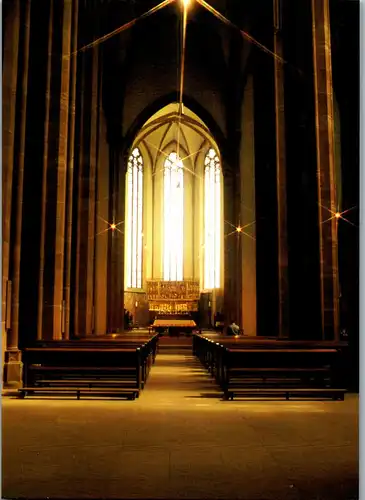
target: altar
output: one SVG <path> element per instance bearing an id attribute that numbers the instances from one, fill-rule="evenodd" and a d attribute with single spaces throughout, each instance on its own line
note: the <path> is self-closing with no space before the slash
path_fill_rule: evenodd
<path id="1" fill-rule="evenodd" d="M 152 280 L 147 280 L 147 297 L 149 305 L 149 310 L 161 315 L 176 315 L 187 314 L 198 311 L 198 307 L 200 292 L 199 282 L 194 280 L 174 281 Z"/>
<path id="2" fill-rule="evenodd" d="M 147 294 L 149 306 L 149 310 L 155 315 L 152 326 L 158 333 L 166 333 L 170 335 L 179 335 L 180 333 L 191 334 L 197 325 L 190 314 L 198 311 L 198 306 L 200 291 L 199 286 L 199 282 L 192 280 L 174 281 L 151 280 L 147 282 Z"/>

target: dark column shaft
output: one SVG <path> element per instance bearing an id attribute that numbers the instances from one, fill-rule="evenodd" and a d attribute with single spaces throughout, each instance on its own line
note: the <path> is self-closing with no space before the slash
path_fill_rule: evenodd
<path id="1" fill-rule="evenodd" d="M 93 328 L 93 319 L 94 256 L 95 236 L 95 193 L 98 111 L 98 49 L 96 48 L 86 55 L 83 100 L 83 108 L 79 179 L 78 244 L 78 264 L 77 268 L 78 280 L 78 292 L 77 333 L 91 335 Z"/>
<path id="2" fill-rule="evenodd" d="M 317 172 L 319 215 L 320 249 L 320 282 L 321 300 L 322 334 L 323 339 L 339 339 L 339 290 L 337 232 L 337 221 L 333 216 L 337 210 L 334 154 L 333 92 L 332 81 L 331 50 L 329 0 L 312 0 L 312 24 L 314 75 L 315 117 L 316 123 Z"/>
<path id="3" fill-rule="evenodd" d="M 46 207 L 47 185 L 48 144 L 49 128 L 48 129 L 49 120 L 51 92 L 50 88 L 51 80 L 52 41 L 53 27 L 53 0 L 50 0 L 49 28 L 48 33 L 48 46 L 47 69 L 47 79 L 45 97 L 45 117 L 44 140 L 43 165 L 42 186 L 41 219 L 40 252 L 39 284 L 38 303 L 38 313 L 37 336 L 38 339 L 42 339 L 43 327 L 43 319 L 44 281 L 45 249 L 45 227 Z"/>
<path id="4" fill-rule="evenodd" d="M 274 59 L 275 104 L 276 144 L 277 193 L 277 206 L 278 210 L 277 217 L 278 243 L 278 336 L 287 336 L 289 333 L 289 290 L 288 267 L 288 245 L 287 222 L 287 192 L 286 159 L 285 130 L 284 97 L 284 72 L 282 60 L 283 52 L 282 39 L 280 29 L 280 0 L 274 0 L 274 10 L 276 22 L 276 27 L 274 35 L 274 51 L 278 57 Z"/>
<path id="5" fill-rule="evenodd" d="M 20 0 L 15 0 L 9 10 L 10 10 L 4 26 L 3 86 L 2 90 L 3 96 L 2 101 L 3 105 L 2 112 L 2 124 L 3 128 L 2 133 L 2 184 L 3 188 L 2 193 L 2 308 L 1 315 L 3 340 L 5 340 L 7 304 L 7 283 L 9 278 L 11 215 L 14 159 L 14 145 L 17 91 L 18 63 L 20 19 Z"/>
<path id="6" fill-rule="evenodd" d="M 71 289 L 71 258 L 73 207 L 74 166 L 75 125 L 76 105 L 76 94 L 77 64 L 78 58 L 75 53 L 77 49 L 78 31 L 78 0 L 74 0 L 73 13 L 71 53 L 74 54 L 71 59 L 70 105 L 69 116 L 68 164 L 67 181 L 67 202 L 66 219 L 65 242 L 65 274 L 64 291 L 65 309 L 64 313 L 65 325 L 65 330 L 64 335 L 65 339 L 69 339 L 70 335 L 70 311 Z"/>
<path id="7" fill-rule="evenodd" d="M 29 57 L 30 23 L 31 0 L 25 2 L 24 24 L 23 29 L 24 33 L 22 59 L 21 97 L 20 110 L 20 115 L 19 148 L 17 158 L 17 178 L 15 214 L 16 225 L 13 252 L 13 270 L 12 275 L 13 281 L 12 294 L 12 314 L 11 329 L 8 341 L 8 348 L 17 348 L 19 337 L 19 307 L 20 277 L 21 249 L 23 205 L 23 190 L 24 174 L 25 156 L 26 134 L 27 108 L 28 72 Z"/>
<path id="8" fill-rule="evenodd" d="M 228 168 L 223 168 L 224 174 L 223 180 L 224 184 L 224 259 L 224 306 L 225 326 L 234 319 L 236 321 L 240 321 L 234 317 L 237 312 L 237 297 L 235 297 L 236 290 L 235 269 L 235 264 L 237 257 L 237 247 L 238 243 L 236 234 L 234 232 L 234 227 L 236 223 L 234 191 L 234 186 L 235 178 L 233 172 L 229 171 Z"/>
<path id="9" fill-rule="evenodd" d="M 109 232 L 108 271 L 108 331 L 123 330 L 124 314 L 123 315 L 124 299 L 124 225 L 119 223 L 124 220 L 124 209 L 125 199 L 124 195 L 125 177 L 119 145 L 114 143 L 111 147 L 110 152 L 110 198 L 109 213 L 113 222 L 117 225 L 117 229 Z"/>
<path id="10" fill-rule="evenodd" d="M 40 295 L 38 337 L 55 338 L 62 338 L 62 317 L 64 262 L 64 248 L 66 193 L 67 148 L 68 130 L 70 59 L 70 51 L 72 16 L 72 0 L 63 0 L 63 2 L 55 2 L 51 10 L 49 34 L 49 45 L 47 93 L 46 97 L 47 103 L 46 122 L 45 126 L 42 213 L 40 284 Z"/>

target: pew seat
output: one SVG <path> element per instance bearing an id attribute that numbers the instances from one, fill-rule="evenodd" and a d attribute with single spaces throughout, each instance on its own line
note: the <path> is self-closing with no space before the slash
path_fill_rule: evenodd
<path id="1" fill-rule="evenodd" d="M 119 346 L 114 348 L 99 347 L 95 346 L 75 347 L 50 347 L 30 348 L 23 350 L 24 368 L 24 386 L 19 392 L 20 397 L 37 392 L 60 393 L 63 389 L 67 392 L 75 391 L 78 396 L 83 392 L 97 394 L 106 393 L 110 391 L 135 399 L 143 388 L 148 374 L 146 359 L 151 356 L 144 350 L 138 347 L 130 348 L 123 348 Z"/>
<path id="2" fill-rule="evenodd" d="M 292 396 L 313 398 L 313 396 L 329 398 L 333 400 L 339 400 L 343 401 L 347 389 L 329 388 L 318 388 L 282 387 L 259 387 L 255 388 L 249 387 L 245 387 L 235 388 L 230 386 L 229 390 L 225 393 L 224 400 L 233 400 L 235 396 L 240 396 L 242 397 L 247 396 L 251 397 L 254 396 L 260 397 L 267 396 L 284 396 L 288 401 Z"/>
<path id="3" fill-rule="evenodd" d="M 82 394 L 95 395 L 116 396 L 123 397 L 127 399 L 134 400 L 138 397 L 138 391 L 134 388 L 129 388 L 125 387 L 121 388 L 113 388 L 109 387 L 105 388 L 97 387 L 86 387 L 76 386 L 78 387 L 63 386 L 59 387 L 55 386 L 50 387 L 40 386 L 33 386 L 29 387 L 24 387 L 18 390 L 19 396 L 22 400 L 27 396 L 37 393 L 44 394 L 52 394 L 56 393 L 61 394 L 75 393 L 78 400 Z"/>

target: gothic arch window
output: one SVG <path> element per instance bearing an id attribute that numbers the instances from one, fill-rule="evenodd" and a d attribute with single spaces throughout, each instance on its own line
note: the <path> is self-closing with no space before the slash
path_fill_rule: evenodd
<path id="1" fill-rule="evenodd" d="M 138 148 L 134 148 L 129 158 L 127 167 L 126 182 L 126 192 L 127 196 L 126 213 L 126 288 L 142 288 L 142 280 L 143 222 L 142 212 L 143 208 L 143 159 Z"/>
<path id="2" fill-rule="evenodd" d="M 183 226 L 184 204 L 183 164 L 176 152 L 172 152 L 165 161 L 164 166 L 163 201 L 163 217 L 164 221 L 163 242 L 163 275 L 165 281 L 181 281 L 183 278 Z"/>
<path id="3" fill-rule="evenodd" d="M 221 260 L 221 170 L 219 158 L 215 150 L 211 148 L 206 155 L 204 163 L 204 180 L 205 184 L 204 195 L 204 200 L 205 204 L 204 211 L 204 242 L 205 246 L 204 259 L 204 289 L 220 288 Z"/>

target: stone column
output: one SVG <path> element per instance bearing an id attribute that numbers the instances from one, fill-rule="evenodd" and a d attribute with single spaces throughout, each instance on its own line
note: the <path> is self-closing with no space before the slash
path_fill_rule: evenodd
<path id="1" fill-rule="evenodd" d="M 57 176 L 57 199 L 56 218 L 55 251 L 54 290 L 54 309 L 53 314 L 54 338 L 62 339 L 62 321 L 64 289 L 65 232 L 66 198 L 67 174 L 67 157 L 69 106 L 70 68 L 70 64 L 71 60 L 70 56 L 72 23 L 72 0 L 64 0 L 63 11 L 62 40 L 62 55 L 59 117 L 60 123 L 59 130 Z"/>
<path id="2" fill-rule="evenodd" d="M 21 383 L 22 377 L 20 352 L 18 348 L 19 334 L 19 299 L 20 277 L 21 241 L 22 230 L 23 196 L 24 166 L 25 153 L 27 97 L 28 77 L 29 48 L 30 18 L 31 0 L 28 0 L 24 5 L 23 46 L 21 62 L 22 63 L 20 67 L 22 72 L 21 85 L 21 91 L 19 121 L 20 120 L 18 153 L 13 165 L 16 166 L 17 174 L 16 196 L 15 203 L 15 231 L 13 247 L 12 296 L 11 327 L 8 332 L 6 358 L 7 358 L 6 377 L 6 382 L 10 383 L 14 382 Z"/>
<path id="3" fill-rule="evenodd" d="M 223 242 L 224 248 L 224 282 L 223 313 L 225 317 L 225 327 L 234 319 L 239 320 L 234 317 L 236 313 L 236 299 L 235 295 L 236 289 L 236 284 L 235 274 L 237 251 L 237 239 L 235 232 L 234 226 L 237 222 L 234 208 L 235 204 L 234 188 L 235 178 L 234 174 L 227 166 L 223 167 L 224 199 L 224 238 Z"/>
<path id="4" fill-rule="evenodd" d="M 47 110 L 45 128 L 43 187 L 41 250 L 40 283 L 40 311 L 38 329 L 38 338 L 47 338 L 62 339 L 62 318 L 64 267 L 64 254 L 66 190 L 67 152 L 69 101 L 70 62 L 71 27 L 72 23 L 72 0 L 64 0 L 51 4 L 50 26 L 49 33 L 49 45 L 47 98 Z M 63 19 L 60 26 L 59 18 Z"/>
<path id="5" fill-rule="evenodd" d="M 254 131 L 254 95 L 253 79 L 251 75 L 247 81 L 244 93 L 242 108 L 242 132 L 240 154 L 241 190 L 241 205 L 240 209 L 241 217 L 241 224 L 246 234 L 241 234 L 242 242 L 242 313 L 241 324 L 246 335 L 252 336 L 257 334 L 256 301 L 256 211 L 255 188 L 255 166 Z"/>
<path id="6" fill-rule="evenodd" d="M 47 186 L 48 143 L 49 128 L 48 130 L 50 109 L 51 89 L 50 90 L 51 79 L 52 46 L 53 22 L 53 0 L 50 0 L 49 14 L 49 18 L 47 54 L 47 79 L 45 97 L 45 117 L 43 162 L 42 185 L 41 218 L 40 251 L 40 255 L 38 304 L 37 338 L 39 341 L 43 336 L 43 314 L 44 282 L 45 250 L 45 226 L 46 208 Z"/>
<path id="7" fill-rule="evenodd" d="M 116 317 L 119 331 L 124 332 L 124 295 L 125 281 L 124 277 L 125 267 L 125 225 L 124 223 L 119 226 L 121 232 L 118 233 L 119 238 L 117 256 L 117 264 L 118 262 L 117 270 L 118 274 L 117 305 L 117 312 Z M 119 176 L 118 183 L 119 187 L 117 211 L 117 221 L 125 221 L 125 194 L 126 168 L 129 155 L 125 154 L 119 157 L 120 162 L 119 165 Z"/>
<path id="8" fill-rule="evenodd" d="M 319 206 L 320 276 L 321 309 L 322 329 L 322 338 L 326 340 L 339 339 L 339 286 L 338 261 L 337 219 L 334 217 L 326 222 L 337 210 L 334 151 L 334 130 L 333 97 L 331 56 L 331 42 L 330 23 L 329 0 L 312 0 L 312 25 L 313 47 L 314 77 L 314 87 L 316 131 L 318 199 Z"/>
<path id="9" fill-rule="evenodd" d="M 110 221 L 108 200 L 109 196 L 109 150 L 107 142 L 106 122 L 102 108 L 102 102 L 101 98 L 102 92 L 100 88 L 99 107 L 99 127 L 97 175 L 96 182 L 97 189 L 96 198 L 96 219 L 95 264 L 95 284 L 94 293 L 95 315 L 95 335 L 101 335 L 107 333 L 107 280 L 108 258 L 108 238 L 110 229 L 108 229 L 108 221 Z"/>
<path id="10" fill-rule="evenodd" d="M 79 317 L 80 303 L 79 299 L 80 295 L 80 266 L 81 260 L 80 255 L 81 237 L 80 239 L 81 223 L 81 194 L 80 181 L 81 177 L 84 151 L 83 149 L 84 139 L 84 122 L 85 92 L 87 78 L 85 74 L 86 69 L 85 62 L 85 54 L 82 52 L 79 63 L 81 67 L 80 74 L 80 88 L 79 95 L 80 103 L 78 109 L 79 113 L 78 126 L 79 124 L 78 135 L 78 146 L 77 167 L 74 174 L 76 176 L 74 180 L 76 185 L 72 188 L 77 192 L 75 211 L 76 209 L 76 241 L 72 243 L 76 246 L 75 265 L 75 271 L 74 310 L 74 315 L 73 319 L 74 325 L 74 331 L 77 336 L 79 333 Z"/>
<path id="11" fill-rule="evenodd" d="M 3 354 L 3 364 L 6 359 L 7 367 L 14 363 L 19 365 L 19 359 L 16 353 L 18 346 L 17 339 L 10 330 L 8 340 L 6 336 L 11 316 L 7 317 L 11 310 L 11 299 L 8 295 L 8 287 L 10 259 L 11 215 L 14 163 L 14 144 L 17 90 L 20 22 L 20 0 L 15 0 L 10 10 L 4 25 L 3 90 L 3 112 L 2 163 L 3 174 L 2 181 L 3 196 L 2 203 L 2 294 L 1 315 Z M 11 378 L 10 373 L 5 373 L 5 379 Z"/>
<path id="12" fill-rule="evenodd" d="M 77 49 L 78 31 L 78 0 L 74 0 L 74 5 L 72 29 L 72 33 L 71 54 L 75 54 L 71 58 L 71 71 L 70 94 L 69 127 L 68 156 L 67 194 L 66 226 L 65 239 L 65 273 L 64 296 L 64 302 L 65 306 L 64 315 L 65 324 L 64 339 L 70 339 L 70 311 L 71 289 L 71 261 L 72 239 L 73 203 L 74 173 L 74 159 L 75 153 L 74 149 L 75 139 L 76 99 L 77 63 L 78 58 L 75 53 Z"/>
<path id="13" fill-rule="evenodd" d="M 111 217 L 111 221 L 117 225 L 117 229 L 108 231 L 109 235 L 108 250 L 108 331 L 112 332 L 119 331 L 123 331 L 124 316 L 123 312 L 124 302 L 124 224 L 119 224 L 124 220 L 125 190 L 124 192 L 125 180 L 125 171 L 122 162 L 120 150 L 120 145 L 117 138 L 113 138 L 110 148 L 110 159 L 109 182 L 110 191 L 109 200 L 109 213 Z"/>
<path id="14" fill-rule="evenodd" d="M 242 328 L 241 318 L 243 313 L 242 294 L 242 280 L 243 272 L 242 259 L 243 239 L 244 235 L 240 232 L 236 232 L 236 234 L 229 237 L 235 239 L 235 269 L 233 273 L 234 285 L 234 321 Z M 238 140 L 236 144 L 237 157 L 235 178 L 234 191 L 234 199 L 233 216 L 236 224 L 242 226 L 240 210 L 241 212 L 241 176 L 239 160 L 239 148 L 240 140 Z"/>
<path id="15" fill-rule="evenodd" d="M 97 147 L 99 82 L 98 73 L 98 66 L 99 50 L 97 46 L 84 54 L 84 77 L 83 104 L 82 127 L 80 145 L 79 183 L 78 200 L 78 228 L 77 235 L 78 239 L 77 266 L 77 310 L 76 333 L 82 335 L 91 335 L 94 329 L 94 261 L 95 239 L 95 208 Z"/>
<path id="16" fill-rule="evenodd" d="M 10 234 L 14 157 L 14 145 L 17 87 L 20 16 L 20 0 L 15 0 L 4 23 L 3 70 L 3 84 L 2 91 L 3 95 L 2 100 L 3 105 L 2 114 L 3 125 L 2 136 L 2 253 L 2 308 L 1 312 L 3 353 L 3 356 L 6 350 L 6 315 L 10 308 L 7 304 L 10 299 L 7 294 L 9 274 Z"/>
<path id="17" fill-rule="evenodd" d="M 284 97 L 284 71 L 283 64 L 280 59 L 274 58 L 275 105 L 276 145 L 276 165 L 277 187 L 277 219 L 278 241 L 278 331 L 279 337 L 289 336 L 289 289 L 288 266 L 288 242 L 287 209 L 286 155 L 285 132 Z M 274 18 L 275 22 L 274 41 L 274 51 L 279 58 L 283 58 L 283 50 L 281 30 L 280 0 L 274 0 Z"/>
<path id="18" fill-rule="evenodd" d="M 92 86 L 91 105 L 90 142 L 90 182 L 89 190 L 88 219 L 89 250 L 87 257 L 87 296 L 86 319 L 86 332 L 94 333 L 94 293 L 95 271 L 95 235 L 96 223 L 95 219 L 96 215 L 96 180 L 97 158 L 97 147 L 99 135 L 99 129 L 98 125 L 99 117 L 99 47 L 93 49 L 92 74 L 91 84 Z"/>

